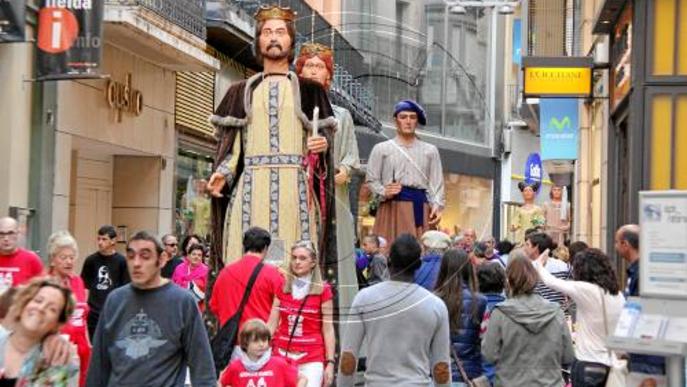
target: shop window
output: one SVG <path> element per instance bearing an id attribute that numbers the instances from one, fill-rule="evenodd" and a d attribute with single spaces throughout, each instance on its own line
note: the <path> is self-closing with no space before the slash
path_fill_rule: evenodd
<path id="1" fill-rule="evenodd" d="M 205 238 L 210 234 L 210 199 L 206 189 L 207 180 L 212 171 L 212 157 L 193 152 L 180 149 L 177 158 L 175 205 L 175 230 L 177 235 L 182 236 L 190 234 L 197 234 Z"/>

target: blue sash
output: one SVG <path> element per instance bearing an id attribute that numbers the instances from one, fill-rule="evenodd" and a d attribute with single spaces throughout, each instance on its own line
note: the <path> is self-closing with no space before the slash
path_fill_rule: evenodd
<path id="1" fill-rule="evenodd" d="M 397 201 L 408 201 L 412 202 L 413 206 L 413 211 L 415 223 L 415 227 L 421 227 L 424 223 L 424 203 L 427 203 L 427 199 L 426 192 L 424 189 L 402 186 L 400 193 L 395 196 L 392 200 Z"/>

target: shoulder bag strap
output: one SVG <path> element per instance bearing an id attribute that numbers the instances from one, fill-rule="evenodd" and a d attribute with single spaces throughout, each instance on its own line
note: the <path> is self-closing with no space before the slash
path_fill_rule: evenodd
<path id="1" fill-rule="evenodd" d="M 265 264 L 261 260 L 258 264 L 253 271 L 246 286 L 242 299 L 236 313 L 237 317 L 240 322 L 242 314 L 251 292 L 254 284 L 257 278 L 259 273 Z"/>
<path id="2" fill-rule="evenodd" d="M 451 354 L 455 361 L 462 378 L 464 383 L 465 383 L 469 386 L 473 387 L 474 383 L 470 380 L 463 366 L 462 362 L 459 358 L 452 344 L 451 347 Z"/>
<path id="3" fill-rule="evenodd" d="M 291 330 L 286 350 L 287 357 L 289 352 L 291 343 L 296 329 L 298 325 L 299 319 L 302 313 L 302 311 L 307 300 L 310 295 L 311 294 L 307 294 L 302 301 L 296 316 L 296 319 L 294 320 L 294 324 Z"/>
<path id="4" fill-rule="evenodd" d="M 599 291 L 601 296 L 602 306 L 603 322 L 606 341 L 609 335 L 607 323 L 607 315 L 605 303 L 604 290 L 600 287 L 599 286 Z M 612 365 L 613 363 L 613 357 L 610 348 L 608 348 L 607 344 L 605 344 L 607 349 L 610 364 Z"/>

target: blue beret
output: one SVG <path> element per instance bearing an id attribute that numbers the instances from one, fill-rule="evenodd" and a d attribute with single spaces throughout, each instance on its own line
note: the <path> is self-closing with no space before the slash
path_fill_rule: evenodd
<path id="1" fill-rule="evenodd" d="M 424 109 L 416 102 L 412 100 L 402 100 L 395 105 L 394 110 L 393 116 L 396 117 L 399 112 L 404 111 L 412 111 L 417 113 L 418 119 L 419 124 L 426 125 L 426 115 Z"/>

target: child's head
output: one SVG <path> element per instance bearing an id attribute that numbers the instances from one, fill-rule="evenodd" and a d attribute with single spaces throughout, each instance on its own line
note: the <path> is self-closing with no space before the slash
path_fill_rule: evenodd
<path id="1" fill-rule="evenodd" d="M 252 319 L 245 322 L 239 334 L 239 344 L 241 348 L 249 357 L 258 358 L 262 356 L 265 351 L 269 350 L 272 338 L 268 327 L 265 322 L 259 319 Z"/>
<path id="2" fill-rule="evenodd" d="M 502 293 L 504 289 L 506 281 L 506 276 L 504 270 L 499 263 L 487 263 L 489 264 L 480 265 L 477 274 L 480 293 Z"/>
<path id="3" fill-rule="evenodd" d="M 370 254 L 372 254 L 378 252 L 380 247 L 380 243 L 379 239 L 377 235 L 366 235 L 363 239 L 363 243 L 362 247 L 365 253 Z"/>

